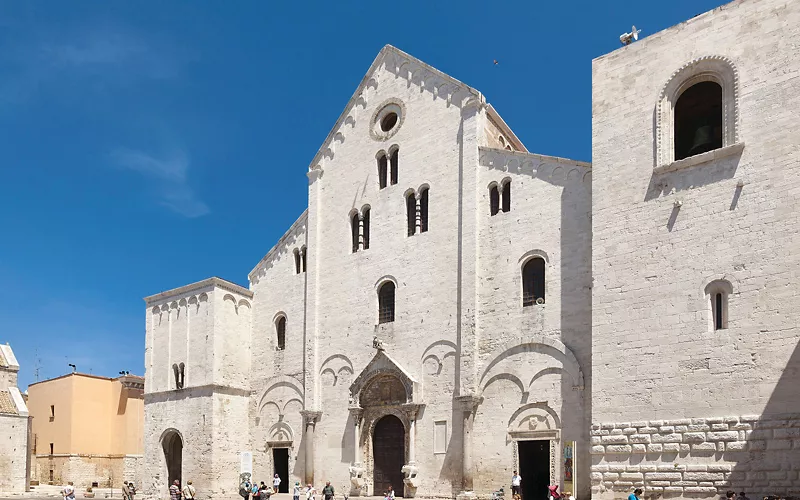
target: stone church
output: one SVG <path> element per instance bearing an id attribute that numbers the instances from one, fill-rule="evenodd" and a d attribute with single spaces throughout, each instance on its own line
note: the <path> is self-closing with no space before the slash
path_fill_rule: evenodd
<path id="1" fill-rule="evenodd" d="M 308 167 L 308 208 L 250 272 L 248 288 L 216 277 L 147 297 L 144 494 L 163 498 L 172 479 L 193 480 L 201 498 L 235 498 L 241 470 L 264 482 L 276 472 L 288 484 L 331 481 L 341 495 L 379 496 L 388 488 L 405 497 L 485 497 L 508 484 L 513 470 L 520 470 L 525 500 L 545 499 L 548 484 L 574 492 L 577 498 L 622 498 L 639 486 L 647 497 L 715 497 L 731 488 L 749 495 L 800 493 L 800 283 L 800 5 L 796 0 L 738 0 L 593 60 L 593 164 L 530 152 L 480 92 L 389 45 L 381 50 Z"/>

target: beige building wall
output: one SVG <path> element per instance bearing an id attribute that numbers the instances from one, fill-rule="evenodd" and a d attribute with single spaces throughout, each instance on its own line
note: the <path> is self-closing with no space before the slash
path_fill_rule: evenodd
<path id="1" fill-rule="evenodd" d="M 29 386 L 29 405 L 33 419 L 32 430 L 35 459 L 32 478 L 43 483 L 62 483 L 73 481 L 77 487 L 86 487 L 96 483 L 100 486 L 118 486 L 124 479 L 139 482 L 138 468 L 143 450 L 143 378 L 128 376 L 113 379 L 84 374 L 74 373 Z"/>

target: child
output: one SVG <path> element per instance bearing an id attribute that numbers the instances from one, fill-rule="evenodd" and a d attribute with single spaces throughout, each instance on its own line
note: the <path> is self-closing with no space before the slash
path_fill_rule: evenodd
<path id="1" fill-rule="evenodd" d="M 299 484 L 299 481 L 296 481 L 294 486 L 293 493 L 293 500 L 300 500 L 300 494 L 302 489 Z"/>

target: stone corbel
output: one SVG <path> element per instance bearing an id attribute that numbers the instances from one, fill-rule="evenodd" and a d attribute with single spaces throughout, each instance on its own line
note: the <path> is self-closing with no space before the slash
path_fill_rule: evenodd
<path id="1" fill-rule="evenodd" d="M 360 463 L 355 463 L 349 467 L 351 487 L 351 495 L 360 496 L 362 490 L 365 486 L 365 480 L 364 478 L 365 470 L 364 466 Z"/>
<path id="2" fill-rule="evenodd" d="M 456 401 L 460 404 L 464 412 L 475 413 L 478 407 L 484 400 L 483 396 L 477 396 L 473 394 L 467 394 L 469 395 L 460 396 L 456 397 Z"/>
<path id="3" fill-rule="evenodd" d="M 318 422 L 321 417 L 322 413 L 321 411 L 303 410 L 299 412 L 302 415 L 304 424 L 305 426 L 310 425 L 314 425 Z"/>
<path id="4" fill-rule="evenodd" d="M 406 487 L 406 492 L 408 497 L 414 497 L 416 492 L 417 487 L 419 483 L 417 478 L 419 471 L 419 469 L 417 465 L 409 463 L 403 466 L 401 470 L 404 475 L 403 481 Z"/>

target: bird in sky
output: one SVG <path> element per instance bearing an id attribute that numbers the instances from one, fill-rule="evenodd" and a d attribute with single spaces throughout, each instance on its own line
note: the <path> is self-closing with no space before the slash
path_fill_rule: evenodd
<path id="1" fill-rule="evenodd" d="M 495 59 L 493 60 L 494 64 L 494 65 L 498 65 L 498 61 Z"/>

